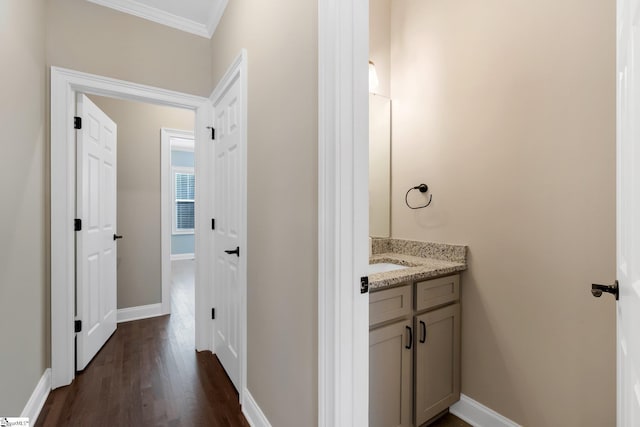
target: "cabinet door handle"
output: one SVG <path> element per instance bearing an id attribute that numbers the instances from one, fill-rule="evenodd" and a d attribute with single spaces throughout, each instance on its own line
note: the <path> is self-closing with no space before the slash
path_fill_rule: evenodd
<path id="1" fill-rule="evenodd" d="M 422 332 L 422 336 L 420 340 L 420 343 L 425 343 L 426 341 L 426 325 L 424 321 L 420 321 L 421 328 Z"/>
<path id="2" fill-rule="evenodd" d="M 407 331 L 408 329 L 409 335 L 409 344 L 405 346 L 406 349 L 410 349 L 412 348 L 413 340 L 413 336 L 412 329 L 410 326 L 406 326 Z"/>

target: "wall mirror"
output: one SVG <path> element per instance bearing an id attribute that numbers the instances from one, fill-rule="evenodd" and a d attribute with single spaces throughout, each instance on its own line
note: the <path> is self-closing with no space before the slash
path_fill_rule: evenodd
<path id="1" fill-rule="evenodd" d="M 391 211 L 390 201 L 391 183 L 391 99 L 377 94 L 369 94 L 369 222 L 369 236 L 374 237 L 390 237 Z"/>

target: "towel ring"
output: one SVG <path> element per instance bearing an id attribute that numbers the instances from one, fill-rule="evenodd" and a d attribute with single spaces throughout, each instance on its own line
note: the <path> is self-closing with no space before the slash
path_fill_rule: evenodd
<path id="1" fill-rule="evenodd" d="M 421 193 L 426 193 L 429 189 L 427 185 L 425 184 L 421 184 L 419 185 L 411 188 L 406 192 L 405 197 L 405 202 L 408 207 L 415 210 L 418 209 L 426 208 L 427 207 L 431 204 L 432 200 L 432 194 L 429 195 L 429 199 L 427 203 L 425 205 L 419 206 L 411 206 L 408 201 L 408 197 L 409 193 L 413 190 L 417 190 Z"/>

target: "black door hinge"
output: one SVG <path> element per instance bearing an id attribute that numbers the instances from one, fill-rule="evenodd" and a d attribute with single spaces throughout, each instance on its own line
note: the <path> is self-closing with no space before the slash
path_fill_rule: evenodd
<path id="1" fill-rule="evenodd" d="M 74 332 L 77 333 L 81 332 L 82 330 L 82 321 L 80 320 L 75 320 L 74 325 Z"/>
<path id="2" fill-rule="evenodd" d="M 212 320 L 216 319 L 215 318 L 215 308 L 212 308 L 211 315 Z"/>
<path id="3" fill-rule="evenodd" d="M 77 231 L 81 231 L 82 229 L 82 220 L 78 218 L 74 219 L 74 230 Z"/>
<path id="4" fill-rule="evenodd" d="M 369 281 L 367 276 L 363 276 L 365 277 L 361 277 L 360 286 L 360 290 L 361 294 L 367 293 L 368 291 L 369 285 L 368 287 Z"/>
<path id="5" fill-rule="evenodd" d="M 215 230 L 215 220 L 213 217 L 211 220 L 211 226 L 212 230 Z"/>
<path id="6" fill-rule="evenodd" d="M 82 129 L 82 121 L 81 117 L 76 116 L 75 118 L 74 116 L 74 129 Z"/>
<path id="7" fill-rule="evenodd" d="M 207 126 L 207 129 L 211 129 L 211 139 L 214 140 L 215 140 L 215 128 L 210 126 Z"/>

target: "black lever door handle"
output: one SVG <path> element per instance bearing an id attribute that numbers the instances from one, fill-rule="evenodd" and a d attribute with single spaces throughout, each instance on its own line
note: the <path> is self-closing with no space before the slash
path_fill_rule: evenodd
<path id="1" fill-rule="evenodd" d="M 239 246 L 238 248 L 237 246 L 235 250 L 225 250 L 225 253 L 230 254 L 236 254 L 239 258 L 240 252 Z"/>
<path id="2" fill-rule="evenodd" d="M 412 329 L 410 326 L 406 326 L 407 331 L 408 329 L 409 335 L 409 344 L 405 346 L 406 349 L 410 349 L 412 348 L 413 340 L 413 336 Z"/>
<path id="3" fill-rule="evenodd" d="M 610 293 L 614 295 L 616 300 L 619 300 L 619 284 L 617 279 L 613 285 L 608 285 L 592 284 L 592 288 L 591 291 L 593 296 L 598 298 L 601 297 L 603 292 Z"/>
<path id="4" fill-rule="evenodd" d="M 424 321 L 420 321 L 420 323 L 422 330 L 422 336 L 420 339 L 420 343 L 425 343 L 426 341 L 426 325 Z"/>
<path id="5" fill-rule="evenodd" d="M 121 239 L 124 237 L 121 235 L 114 234 L 113 237 L 114 242 L 116 240 Z"/>

